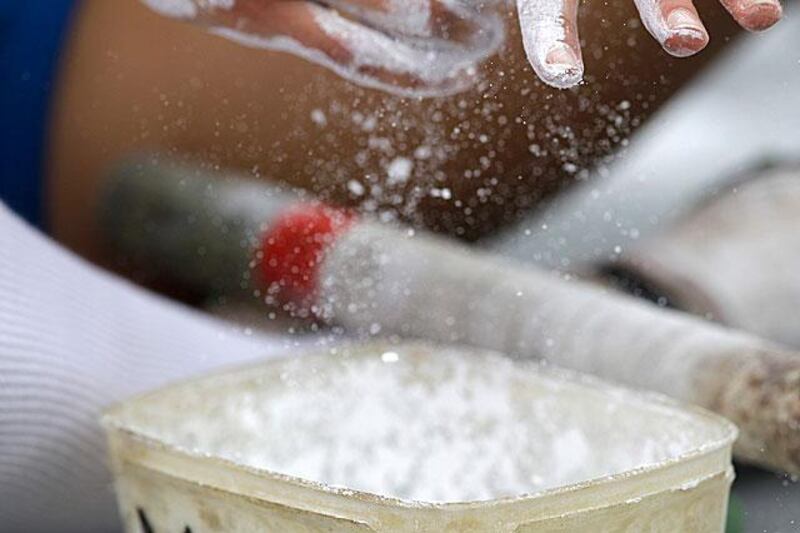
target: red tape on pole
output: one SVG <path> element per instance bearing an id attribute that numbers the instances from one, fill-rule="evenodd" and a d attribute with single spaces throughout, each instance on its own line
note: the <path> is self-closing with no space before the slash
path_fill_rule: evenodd
<path id="1" fill-rule="evenodd" d="M 320 269 L 325 253 L 334 243 L 337 237 L 347 230 L 355 222 L 356 217 L 348 212 L 319 204 L 305 204 L 291 208 L 276 219 L 263 237 L 261 249 L 263 257 L 260 263 L 260 273 L 265 283 L 272 289 L 277 288 L 280 300 L 301 304 L 308 304 L 312 302 L 318 288 Z"/>

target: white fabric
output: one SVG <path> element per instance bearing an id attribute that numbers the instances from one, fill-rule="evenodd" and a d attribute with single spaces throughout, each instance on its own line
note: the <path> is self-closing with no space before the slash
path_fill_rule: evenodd
<path id="1" fill-rule="evenodd" d="M 0 528 L 3 532 L 24 531 L 112 531 L 119 528 L 103 438 L 98 419 L 101 408 L 135 393 L 228 364 L 284 353 L 297 342 L 288 337 L 253 335 L 153 295 L 93 267 L 27 226 L 0 203 Z"/>

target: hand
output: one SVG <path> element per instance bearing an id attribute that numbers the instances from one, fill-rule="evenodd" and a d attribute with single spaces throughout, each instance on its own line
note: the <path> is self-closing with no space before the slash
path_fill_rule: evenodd
<path id="1" fill-rule="evenodd" d="M 477 65 L 496 51 L 502 43 L 504 35 L 503 22 L 489 2 L 474 2 L 458 0 L 327 0 L 323 1 L 287 0 L 142 0 L 161 14 L 192 21 L 208 26 L 212 32 L 247 46 L 287 51 L 327 67 L 344 77 L 361 84 L 397 93 L 419 96 L 453 93 L 468 88 L 474 81 Z M 487 8 L 474 7 L 473 4 L 488 4 Z"/>
<path id="2" fill-rule="evenodd" d="M 534 70 L 545 83 L 558 88 L 567 88 L 575 85 L 581 81 L 584 69 L 578 35 L 577 24 L 578 0 L 517 0 L 518 9 L 525 49 Z M 708 44 L 709 36 L 691 0 L 633 0 L 636 4 L 645 27 L 667 52 L 678 57 L 690 56 L 700 51 Z M 720 0 L 724 6 L 741 26 L 750 31 L 758 31 L 766 29 L 778 22 L 783 14 L 779 0 Z"/>

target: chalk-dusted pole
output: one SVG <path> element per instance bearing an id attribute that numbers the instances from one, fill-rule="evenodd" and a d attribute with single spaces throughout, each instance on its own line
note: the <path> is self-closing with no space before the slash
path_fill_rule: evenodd
<path id="1" fill-rule="evenodd" d="M 742 432 L 735 451 L 741 459 L 780 470 L 800 472 L 800 356 L 757 338 L 574 280 L 566 280 L 530 267 L 520 267 L 443 240 L 418 234 L 412 237 L 395 229 L 362 223 L 343 235 L 328 252 L 321 273 L 321 304 L 327 318 L 351 331 L 366 334 L 379 328 L 381 332 L 487 347 L 520 357 L 535 357 L 641 389 L 657 391 L 713 410 L 736 422 Z"/>
<path id="2" fill-rule="evenodd" d="M 220 294 L 240 293 L 251 288 L 250 264 L 264 229 L 285 207 L 296 201 L 296 197 L 276 187 L 269 187 L 228 174 L 206 170 L 196 164 L 184 163 L 156 154 L 143 154 L 118 163 L 104 184 L 98 215 L 98 224 L 108 247 L 133 267 L 170 278 L 207 293 Z"/>
<path id="3" fill-rule="evenodd" d="M 668 311 L 580 281 L 563 279 L 531 267 L 523 267 L 430 235 L 382 225 L 314 203 L 304 203 L 271 192 L 268 186 L 255 185 L 230 178 L 218 179 L 181 167 L 161 164 L 150 172 L 147 165 L 121 171 L 110 181 L 104 204 L 105 231 L 117 249 L 208 291 L 239 291 L 244 288 L 299 313 L 311 313 L 356 335 L 393 334 L 488 347 L 519 357 L 543 358 L 553 363 L 642 389 L 654 390 L 711 409 L 734 421 L 742 432 L 735 451 L 740 458 L 778 470 L 800 473 L 800 357 L 763 340 L 686 315 Z"/>

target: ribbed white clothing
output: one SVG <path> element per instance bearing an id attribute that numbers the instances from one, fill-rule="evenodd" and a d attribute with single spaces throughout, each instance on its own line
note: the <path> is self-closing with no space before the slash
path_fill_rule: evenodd
<path id="1" fill-rule="evenodd" d="M 103 435 L 98 418 L 103 407 L 136 393 L 229 364 L 287 353 L 289 347 L 298 343 L 289 337 L 252 334 L 152 294 L 100 270 L 62 248 L 20 220 L 0 203 L 0 531 L 90 532 L 119 530 Z"/>

